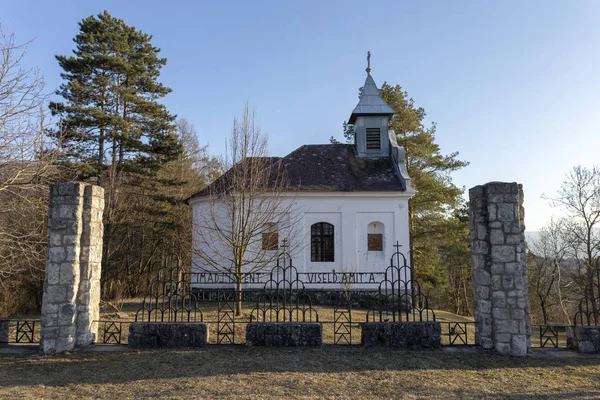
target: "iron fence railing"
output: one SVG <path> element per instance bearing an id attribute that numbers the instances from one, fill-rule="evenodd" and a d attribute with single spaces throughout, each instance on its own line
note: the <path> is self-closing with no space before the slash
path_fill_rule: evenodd
<path id="1" fill-rule="evenodd" d="M 316 307 L 317 311 L 324 313 L 323 310 L 333 311 L 333 318 L 317 321 L 322 325 L 323 333 L 323 345 L 361 345 L 361 327 L 366 311 L 359 309 L 341 312 L 337 312 L 331 307 Z M 208 318 L 201 322 L 206 324 L 209 333 L 208 344 L 245 344 L 246 325 L 256 320 L 252 318 L 239 318 L 229 312 L 217 317 Z M 36 344 L 40 342 L 40 321 L 35 319 L 0 319 L 0 344 Z M 574 326 L 563 324 L 532 324 L 532 334 L 531 339 L 533 348 L 555 348 L 559 349 L 572 348 L 572 338 Z M 476 322 L 464 321 L 437 321 L 441 324 L 442 346 L 476 346 L 475 336 Z M 131 320 L 97 320 L 96 322 L 98 328 L 96 344 L 109 345 L 126 345 Z M 6 335 L 1 335 L 3 328 Z"/>
<path id="2" fill-rule="evenodd" d="M 442 346 L 473 346 L 477 345 L 475 338 L 475 331 L 477 323 L 468 321 L 460 321 L 456 322 L 452 321 L 443 321 L 445 322 L 440 322 L 442 331 Z"/>
<path id="3" fill-rule="evenodd" d="M 574 326 L 562 324 L 532 324 L 532 347 L 543 348 L 571 348 L 572 346 L 571 339 Z"/>
<path id="4" fill-rule="evenodd" d="M 40 325 L 40 321 L 36 319 L 0 319 L 0 344 L 26 344 L 39 343 L 40 339 L 39 335 Z"/>
<path id="5" fill-rule="evenodd" d="M 421 290 L 406 257 L 399 250 L 401 245 L 395 244 L 396 252 L 391 256 L 389 266 L 382 272 L 327 273 L 316 278 L 309 274 L 297 270 L 285 248 L 271 270 L 251 277 L 256 286 L 240 293 L 229 286 L 215 288 L 215 284 L 235 282 L 235 274 L 221 273 L 215 278 L 210 274 L 204 276 L 188 272 L 180 266 L 178 259 L 165 260 L 164 267 L 158 272 L 134 317 L 135 322 L 204 323 L 208 326 L 208 344 L 245 344 L 246 325 L 252 322 L 316 322 L 322 324 L 323 344 L 356 345 L 361 343 L 362 323 L 375 322 L 436 322 L 436 316 L 429 304 L 427 296 Z M 475 345 L 475 323 L 466 321 L 442 321 L 443 346 Z M 97 321 L 97 344 L 126 344 L 131 321 L 103 319 Z M 27 320 L 13 320 L 5 323 L 5 329 L 13 339 L 6 343 L 39 343 L 39 321 Z M 306 286 L 313 284 L 313 278 L 341 283 L 338 290 L 314 289 Z M 239 307 L 243 303 L 248 313 L 236 316 Z"/>
<path id="6" fill-rule="evenodd" d="M 117 345 L 122 344 L 126 344 L 130 321 L 110 320 L 99 320 L 94 322 L 98 325 L 96 344 L 113 344 Z"/>
<path id="7" fill-rule="evenodd" d="M 323 334 L 322 341 L 323 345 L 339 345 L 352 346 L 361 345 L 362 333 L 362 322 L 357 322 L 352 318 L 364 320 L 364 310 L 356 310 L 357 315 L 353 316 L 353 312 L 336 315 L 331 319 L 317 321 L 321 324 Z M 250 318 L 241 318 L 230 315 L 219 318 L 213 318 L 196 323 L 206 324 L 208 333 L 207 345 L 242 345 L 246 343 L 246 326 L 255 320 Z M 441 328 L 442 346 L 476 346 L 475 337 L 475 322 L 455 321 L 440 322 Z M 115 320 L 99 320 L 98 325 L 98 334 L 96 344 L 109 345 L 127 345 L 129 326 L 133 321 Z"/>

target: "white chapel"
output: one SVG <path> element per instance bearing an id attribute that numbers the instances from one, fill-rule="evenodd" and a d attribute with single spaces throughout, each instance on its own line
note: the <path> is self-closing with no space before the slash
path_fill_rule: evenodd
<path id="1" fill-rule="evenodd" d="M 416 193 L 411 186 L 404 159 L 404 149 L 398 146 L 394 132 L 388 130 L 389 120 L 395 111 L 383 100 L 373 79 L 369 64 L 366 80 L 358 103 L 351 113 L 348 122 L 355 127 L 354 144 L 305 144 L 282 158 L 293 194 L 293 199 L 302 213 L 297 223 L 299 227 L 295 234 L 301 244 L 293 257 L 293 264 L 299 272 L 305 274 L 304 281 L 308 287 L 319 288 L 339 284 L 332 281 L 332 270 L 337 273 L 382 272 L 390 265 L 390 258 L 396 250 L 396 241 L 401 245 L 400 250 L 408 257 L 409 241 L 408 201 Z M 193 211 L 194 221 L 207 211 L 208 191 L 204 190 L 191 197 L 188 201 Z M 193 255 L 192 266 L 194 272 L 210 270 L 200 257 Z M 193 246 L 202 246 L 196 237 Z M 285 235 L 281 233 L 277 236 L 281 242 Z"/>

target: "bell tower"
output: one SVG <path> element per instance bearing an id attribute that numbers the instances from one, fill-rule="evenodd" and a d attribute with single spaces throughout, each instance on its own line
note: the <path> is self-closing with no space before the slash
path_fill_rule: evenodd
<path id="1" fill-rule="evenodd" d="M 358 157 L 367 157 L 371 158 L 388 157 L 390 153 L 390 145 L 388 137 L 388 126 L 389 118 L 394 114 L 394 110 L 383 100 L 375 83 L 371 75 L 371 70 L 370 61 L 371 53 L 368 52 L 367 60 L 369 66 L 366 68 L 367 76 L 358 104 L 354 109 L 349 119 L 348 123 L 354 125 L 355 133 L 355 149 Z"/>

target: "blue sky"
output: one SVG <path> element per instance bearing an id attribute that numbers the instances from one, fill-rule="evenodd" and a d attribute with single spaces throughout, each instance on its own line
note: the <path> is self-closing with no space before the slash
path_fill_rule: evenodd
<path id="1" fill-rule="evenodd" d="M 0 1 L 0 24 L 21 42 L 33 39 L 25 63 L 42 69 L 50 92 L 60 84 L 60 72 L 54 54 L 70 54 L 80 19 L 105 10 L 153 36 L 153 42 L 168 60 L 160 79 L 174 91 L 164 101 L 172 112 L 190 120 L 198 128 L 200 143 L 209 143 L 212 153 L 221 154 L 234 117 L 241 112 L 246 101 L 254 104 L 263 127 L 269 134 L 272 155 L 284 155 L 303 144 L 326 143 L 331 135 L 341 138 L 342 125 L 357 102 L 357 89 L 364 82 L 367 50 L 371 50 L 373 73 L 376 83 L 400 84 L 427 112 L 429 121 L 438 122 L 437 140 L 445 154 L 456 150 L 471 165 L 453 175 L 456 184 L 467 188 L 490 181 L 516 181 L 524 184 L 527 230 L 539 230 L 554 212 L 540 194 L 554 195 L 566 172 L 575 164 L 591 166 L 597 163 L 600 138 L 598 119 L 600 84 L 600 1 L 369 1 L 169 1 Z"/>

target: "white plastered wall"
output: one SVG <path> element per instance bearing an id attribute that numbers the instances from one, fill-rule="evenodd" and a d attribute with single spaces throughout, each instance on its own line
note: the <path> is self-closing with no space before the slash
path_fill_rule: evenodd
<path id="1" fill-rule="evenodd" d="M 408 205 L 409 194 L 398 192 L 373 192 L 351 193 L 330 192 L 316 193 L 309 192 L 290 195 L 290 201 L 294 202 L 294 210 L 301 210 L 302 215 L 298 222 L 301 226 L 293 229 L 295 237 L 290 237 L 293 263 L 300 273 L 329 273 L 335 270 L 338 273 L 369 272 L 384 272 L 389 265 L 391 256 L 395 250 L 394 244 L 398 241 L 401 246 L 400 250 L 408 257 L 409 242 Z M 311 225 L 318 222 L 326 222 L 334 225 L 335 260 L 331 262 L 311 262 L 310 235 Z M 367 251 L 367 241 L 368 225 L 375 221 L 384 225 L 384 247 L 382 255 Z M 199 219 L 201 214 L 207 212 L 209 203 L 205 198 L 190 201 L 195 221 Z M 340 287 L 342 284 L 325 283 L 320 279 L 315 279 L 307 287 L 311 288 L 330 287 Z M 192 255 L 193 266 L 207 268 L 198 256 Z M 194 247 L 200 246 L 197 235 L 194 235 Z M 280 232 L 280 242 L 287 236 L 287 232 Z"/>

